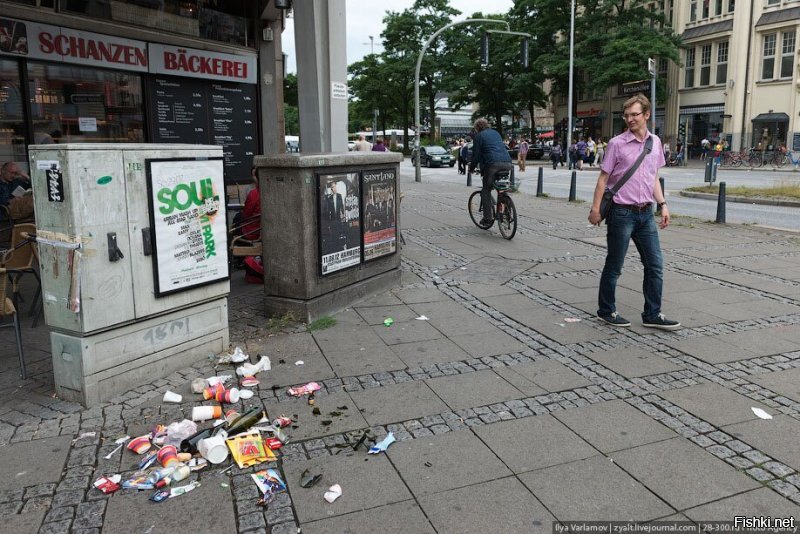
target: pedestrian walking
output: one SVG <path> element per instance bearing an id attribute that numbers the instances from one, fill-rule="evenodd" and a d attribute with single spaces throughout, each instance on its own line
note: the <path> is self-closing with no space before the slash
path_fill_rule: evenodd
<path id="1" fill-rule="evenodd" d="M 707 138 L 703 138 L 701 142 L 701 147 L 702 151 L 701 156 L 701 160 L 706 160 L 709 151 L 711 147 L 711 143 L 710 142 Z"/>
<path id="2" fill-rule="evenodd" d="M 587 157 L 589 166 L 594 167 L 595 157 L 596 144 L 590 135 L 587 141 Z"/>
<path id="3" fill-rule="evenodd" d="M 595 162 L 598 167 L 602 164 L 604 157 L 606 145 L 600 137 L 596 144 L 597 157 Z"/>
<path id="4" fill-rule="evenodd" d="M 577 166 L 578 170 L 583 170 L 583 163 L 586 158 L 587 150 L 587 143 L 581 137 L 576 144 L 576 158 Z"/>
<path id="5" fill-rule="evenodd" d="M 372 147 L 371 143 L 365 140 L 365 135 L 359 135 L 359 139 L 355 144 L 354 151 L 371 151 Z"/>
<path id="6" fill-rule="evenodd" d="M 629 175 L 614 197 L 607 218 L 607 254 L 599 285 L 597 316 L 607 324 L 619 327 L 628 327 L 631 323 L 616 312 L 615 291 L 630 241 L 634 241 L 644 268 L 643 290 L 645 303 L 642 315 L 643 326 L 665 330 L 673 330 L 680 327 L 680 323 L 666 318 L 661 310 L 663 283 L 663 259 L 653 209 L 653 202 L 661 212 L 658 227 L 663 230 L 669 225 L 670 215 L 658 177 L 658 171 L 665 163 L 662 142 L 646 128 L 651 114 L 650 100 L 640 94 L 627 100 L 623 106 L 623 114 L 628 130 L 610 140 L 595 190 L 592 205 L 588 219 L 591 224 L 597 225 L 601 222 L 600 205 L 606 189 L 615 186 L 624 175 Z"/>
<path id="7" fill-rule="evenodd" d="M 550 156 L 553 166 L 553 170 L 555 170 L 560 162 L 563 167 L 562 156 L 562 149 L 559 142 L 554 141 L 551 148 Z"/>
<path id="8" fill-rule="evenodd" d="M 529 148 L 529 144 L 527 140 L 523 137 L 519 145 L 518 154 L 518 161 L 520 172 L 524 172 L 526 164 L 526 159 Z"/>

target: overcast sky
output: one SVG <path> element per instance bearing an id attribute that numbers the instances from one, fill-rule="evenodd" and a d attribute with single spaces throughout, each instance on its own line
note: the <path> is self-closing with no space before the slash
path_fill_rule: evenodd
<path id="1" fill-rule="evenodd" d="M 346 0 L 347 54 L 348 65 L 359 60 L 370 53 L 370 35 L 374 36 L 374 47 L 376 54 L 383 50 L 380 46 L 381 40 L 380 35 L 383 30 L 383 18 L 387 10 L 400 12 L 411 7 L 414 0 L 394 0 L 385 3 L 366 0 Z M 500 13 L 506 13 L 513 4 L 513 0 L 493 0 L 489 3 L 485 0 L 450 0 L 449 5 L 463 13 L 455 20 L 462 20 L 476 12 L 480 11 L 485 14 Z M 282 36 L 284 53 L 288 54 L 287 72 L 296 72 L 294 24 L 294 20 L 289 18 Z"/>

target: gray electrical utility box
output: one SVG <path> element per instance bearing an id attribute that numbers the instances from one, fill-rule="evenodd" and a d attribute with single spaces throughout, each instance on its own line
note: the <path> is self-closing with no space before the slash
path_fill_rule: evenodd
<path id="1" fill-rule="evenodd" d="M 137 144 L 53 144 L 30 146 L 30 168 L 34 192 L 39 255 L 45 317 L 51 333 L 53 367 L 57 395 L 91 406 L 161 377 L 228 347 L 227 295 L 229 291 L 222 149 L 216 146 Z"/>

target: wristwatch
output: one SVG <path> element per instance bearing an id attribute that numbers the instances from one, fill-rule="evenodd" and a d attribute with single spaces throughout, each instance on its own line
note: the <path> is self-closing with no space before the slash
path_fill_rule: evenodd
<path id="1" fill-rule="evenodd" d="M 657 208 L 660 209 L 668 203 L 665 200 L 664 202 L 658 203 L 657 204 Z"/>

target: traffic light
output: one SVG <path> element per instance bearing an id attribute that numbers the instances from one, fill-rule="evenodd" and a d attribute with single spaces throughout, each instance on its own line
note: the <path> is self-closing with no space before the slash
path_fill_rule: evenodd
<path id="1" fill-rule="evenodd" d="M 521 46 L 521 62 L 523 67 L 526 68 L 529 66 L 529 39 L 526 37 L 522 39 Z"/>
<path id="2" fill-rule="evenodd" d="M 679 136 L 681 139 L 685 138 L 686 130 L 686 123 L 684 122 L 680 122 L 679 125 Z"/>
<path id="3" fill-rule="evenodd" d="M 480 58 L 481 66 L 488 66 L 489 62 L 489 32 L 484 32 L 481 38 L 480 53 Z"/>

